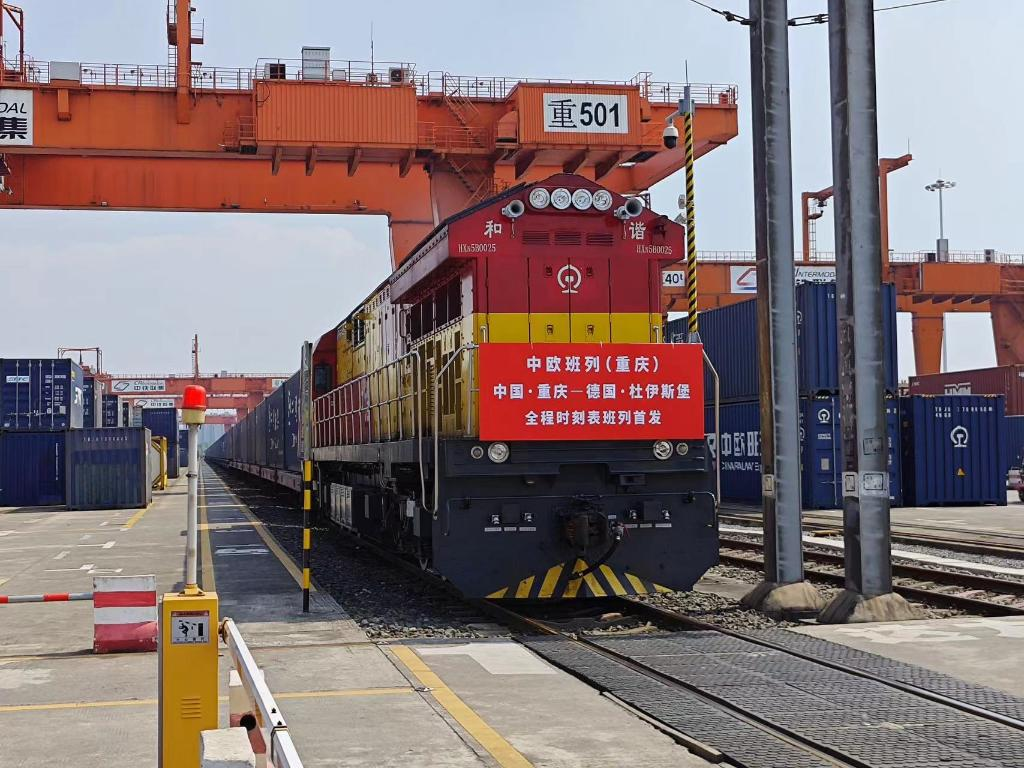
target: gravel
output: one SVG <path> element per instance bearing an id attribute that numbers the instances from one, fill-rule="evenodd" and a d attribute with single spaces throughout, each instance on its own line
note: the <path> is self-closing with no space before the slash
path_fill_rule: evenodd
<path id="1" fill-rule="evenodd" d="M 798 626 L 797 622 L 774 619 L 758 612 L 741 607 L 737 600 L 722 595 L 703 592 L 670 592 L 644 596 L 639 599 L 658 607 L 683 613 L 700 620 L 725 628 L 737 630 L 749 630 Z"/>
<path id="2" fill-rule="evenodd" d="M 470 638 L 495 636 L 491 629 L 473 629 L 472 624 L 491 624 L 491 620 L 443 590 L 389 564 L 348 538 L 328 528 L 314 528 L 310 570 L 318 587 L 328 592 L 359 625 L 370 639 L 433 638 Z M 275 490 L 268 484 L 253 490 L 238 490 L 238 475 L 220 470 L 215 470 L 257 518 L 261 520 L 286 552 L 297 561 L 301 560 L 302 528 L 293 493 Z"/>

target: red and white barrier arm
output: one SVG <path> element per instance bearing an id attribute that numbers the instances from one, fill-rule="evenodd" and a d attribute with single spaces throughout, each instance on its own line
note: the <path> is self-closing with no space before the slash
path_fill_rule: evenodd
<path id="1" fill-rule="evenodd" d="M 82 592 L 80 593 L 48 593 L 33 595 L 0 595 L 0 604 L 32 603 L 51 602 L 93 601 L 93 592 Z"/>

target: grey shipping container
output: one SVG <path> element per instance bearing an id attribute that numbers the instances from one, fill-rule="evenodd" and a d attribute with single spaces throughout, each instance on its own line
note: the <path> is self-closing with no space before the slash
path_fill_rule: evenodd
<path id="1" fill-rule="evenodd" d="M 40 432 L 12 431 L 0 434 L 0 507 L 45 506 L 65 504 L 65 468 L 66 432 L 44 431 Z"/>
<path id="2" fill-rule="evenodd" d="M 48 430 L 60 431 L 83 426 L 84 376 L 81 367 L 69 359 L 35 359 L 0 359 L 0 429 L 37 431 Z"/>
<path id="3" fill-rule="evenodd" d="M 723 401 L 744 401 L 757 399 L 760 392 L 756 300 L 752 299 L 725 307 L 700 313 L 700 334 L 705 350 L 721 379 L 721 397 Z M 797 324 L 797 359 L 798 385 L 801 396 L 812 397 L 835 393 L 839 388 L 838 339 L 836 304 L 836 287 L 834 283 L 807 283 L 796 286 Z M 883 323 L 885 386 L 894 395 L 897 387 L 896 301 L 894 286 L 886 283 L 883 287 Z M 684 340 L 686 336 L 686 318 L 669 322 L 664 337 L 669 342 Z M 709 372 L 705 378 L 706 401 L 713 399 L 712 379 Z"/>
<path id="4" fill-rule="evenodd" d="M 280 470 L 285 468 L 285 436 L 284 432 L 286 420 L 285 411 L 285 391 L 283 386 L 273 391 L 265 401 L 266 465 Z"/>
<path id="5" fill-rule="evenodd" d="M 1005 442 L 1004 396 L 914 396 L 901 398 L 901 411 L 904 497 L 909 506 L 1007 504 Z"/>
<path id="6" fill-rule="evenodd" d="M 301 463 L 299 455 L 300 409 L 301 385 L 301 373 L 296 373 L 284 383 L 285 408 L 286 412 L 285 423 L 284 447 L 285 469 L 292 471 L 301 471 Z"/>
<path id="7" fill-rule="evenodd" d="M 151 434 L 148 429 L 127 427 L 74 430 L 68 433 L 66 455 L 66 503 L 69 509 L 102 509 L 143 508 L 152 501 L 152 490 L 148 469 L 148 454 Z"/>

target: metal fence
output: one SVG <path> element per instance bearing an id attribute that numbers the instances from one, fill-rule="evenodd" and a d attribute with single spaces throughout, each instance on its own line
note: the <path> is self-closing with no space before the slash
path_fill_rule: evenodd
<path id="1" fill-rule="evenodd" d="M 191 86 L 199 91 L 234 90 L 251 90 L 255 80 L 281 80 L 321 82 L 340 82 L 370 86 L 413 86 L 420 97 L 432 94 L 457 94 L 468 99 L 504 101 L 519 84 L 530 84 L 616 86 L 638 86 L 641 96 L 655 102 L 674 103 L 683 97 L 685 84 L 653 80 L 648 72 L 640 73 L 629 80 L 602 80 L 550 79 L 500 76 L 462 76 L 440 71 L 417 72 L 414 64 L 407 62 L 372 62 L 349 60 L 324 60 L 280 59 L 262 58 L 252 68 L 224 67 L 193 65 Z M 176 69 L 169 65 L 102 63 L 81 63 L 81 83 L 86 86 L 152 88 L 173 88 L 177 83 Z M 692 97 L 698 104 L 717 105 L 736 105 L 739 90 L 735 84 L 694 83 L 690 85 Z M 25 64 L 25 80 L 32 83 L 50 83 L 50 62 L 27 58 Z"/>

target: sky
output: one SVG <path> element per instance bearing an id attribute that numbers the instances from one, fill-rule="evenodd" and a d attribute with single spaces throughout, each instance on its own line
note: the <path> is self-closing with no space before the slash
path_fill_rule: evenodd
<path id="1" fill-rule="evenodd" d="M 380 217 L 229 214 L 24 211 L 0 210 L 0 356 L 46 356 L 61 346 L 102 346 L 107 370 L 128 373 L 189 371 L 191 334 L 199 332 L 203 371 L 288 372 L 297 368 L 300 344 L 333 326 L 390 272 L 386 221 Z M 377 61 L 414 61 L 419 69 L 471 75 L 624 80 L 644 69 L 660 80 L 683 81 L 687 65 L 692 81 L 739 84 L 740 136 L 698 162 L 698 239 L 702 250 L 752 250 L 753 234 L 748 30 L 685 0 L 562 0 L 556 3 L 526 0 L 500 5 L 471 1 L 423 3 L 394 0 L 386 5 L 329 1 L 193 0 L 207 38 L 193 56 L 208 66 L 252 66 L 259 57 L 297 58 L 302 45 L 330 45 L 333 58 L 369 59 L 371 23 Z M 915 161 L 890 177 L 890 242 L 896 251 L 933 250 L 938 231 L 937 200 L 923 187 L 941 175 L 959 185 L 946 195 L 946 232 L 952 250 L 1024 251 L 1019 185 L 1024 156 L 1019 137 L 1024 110 L 1011 85 L 1020 80 L 1019 30 L 1024 24 L 1022 0 L 946 0 L 932 5 L 876 13 L 880 155 L 898 156 L 910 149 Z M 39 60 L 159 64 L 167 61 L 163 0 L 113 0 L 88 6 L 63 0 L 20 0 L 27 16 L 27 52 Z M 790 30 L 795 216 L 801 191 L 822 189 L 831 183 L 827 26 L 815 25 Z M 988 314 L 947 316 L 949 370 L 995 364 Z M 674 215 L 683 177 L 679 173 L 652 189 L 653 207 Z M 909 316 L 900 316 L 900 376 L 914 373 Z M 790 0 L 791 16 L 825 11 L 825 0 Z M 820 250 L 832 250 L 831 207 L 817 227 Z M 713 0 L 712 5 L 745 14 L 743 0 Z M 877 0 L 876 7 L 895 5 L 897 0 Z"/>

